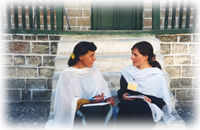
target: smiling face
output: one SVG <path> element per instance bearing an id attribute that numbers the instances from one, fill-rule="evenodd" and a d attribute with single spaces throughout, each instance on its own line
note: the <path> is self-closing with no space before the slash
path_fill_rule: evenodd
<path id="1" fill-rule="evenodd" d="M 132 54 L 131 59 L 133 61 L 133 65 L 137 67 L 138 69 L 143 68 L 147 63 L 148 65 L 148 60 L 147 62 L 148 56 L 145 56 L 141 54 L 137 48 L 135 48 L 132 50 Z"/>
<path id="2" fill-rule="evenodd" d="M 86 54 L 79 57 L 80 61 L 83 66 L 83 67 L 87 67 L 91 68 L 92 67 L 94 62 L 96 59 L 95 55 L 95 51 L 88 51 Z"/>

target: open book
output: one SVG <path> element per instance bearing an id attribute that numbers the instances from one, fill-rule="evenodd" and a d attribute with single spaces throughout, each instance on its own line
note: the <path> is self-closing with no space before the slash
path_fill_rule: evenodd
<path id="1" fill-rule="evenodd" d="M 144 95 L 130 95 L 126 97 L 133 98 L 137 98 L 144 99 Z"/>
<path id="2" fill-rule="evenodd" d="M 100 103 L 96 103 L 84 104 L 83 107 L 94 106 L 101 106 L 109 104 L 109 102 L 98 102 Z"/>

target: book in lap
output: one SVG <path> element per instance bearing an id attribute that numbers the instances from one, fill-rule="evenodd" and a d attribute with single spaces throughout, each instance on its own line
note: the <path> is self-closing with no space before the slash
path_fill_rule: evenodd
<path id="1" fill-rule="evenodd" d="M 83 107 L 96 106 L 101 106 L 109 104 L 109 102 L 98 102 L 100 103 L 96 103 L 84 104 Z"/>
<path id="2" fill-rule="evenodd" d="M 134 99 L 135 98 L 144 99 L 144 95 L 128 95 L 127 97 Z"/>

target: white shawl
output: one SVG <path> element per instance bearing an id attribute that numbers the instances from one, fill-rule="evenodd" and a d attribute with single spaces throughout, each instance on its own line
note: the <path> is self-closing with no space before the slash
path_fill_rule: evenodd
<path id="1" fill-rule="evenodd" d="M 165 104 L 163 108 L 161 111 L 159 107 L 152 103 L 147 102 L 151 109 L 154 121 L 157 122 L 161 120 L 161 118 L 163 119 L 164 123 L 168 124 L 172 122 L 174 119 L 174 118 L 171 114 L 172 109 L 170 97 L 165 78 L 165 75 L 163 71 L 162 71 L 158 68 L 148 68 L 140 70 L 136 67 L 132 65 L 129 65 L 129 66 L 122 70 L 121 73 L 127 82 L 127 83 L 130 82 L 135 83 L 138 85 L 137 90 L 139 92 L 147 95 L 151 95 L 160 98 L 162 98 L 166 105 Z"/>
<path id="2" fill-rule="evenodd" d="M 94 66 L 91 68 L 89 68 L 77 69 L 73 67 L 69 67 L 65 69 L 64 70 L 61 74 L 59 78 L 56 90 L 54 106 L 54 119 L 51 124 L 53 123 L 54 124 L 50 126 L 59 127 L 57 126 L 64 128 L 72 128 L 74 120 L 77 104 L 78 99 L 82 98 L 89 99 L 96 95 L 98 95 L 102 93 L 103 92 L 105 96 L 105 99 L 112 96 L 108 88 L 108 86 L 102 75 L 98 69 Z"/>

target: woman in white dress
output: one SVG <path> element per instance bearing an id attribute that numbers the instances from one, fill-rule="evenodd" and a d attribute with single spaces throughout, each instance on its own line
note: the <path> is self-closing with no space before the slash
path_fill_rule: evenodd
<path id="1" fill-rule="evenodd" d="M 63 70 L 59 78 L 56 90 L 54 106 L 54 119 L 49 121 L 46 126 L 46 128 L 52 127 L 73 128 L 74 124 L 75 116 L 77 116 L 77 110 L 79 116 L 81 115 L 84 120 L 84 125 L 90 124 L 90 122 L 94 123 L 98 123 L 99 119 L 99 113 L 95 116 L 95 109 L 100 108 L 100 115 L 105 115 L 104 119 L 112 107 L 111 105 L 114 105 L 115 101 L 112 97 L 107 84 L 100 72 L 93 64 L 96 59 L 95 52 L 97 48 L 94 43 L 90 42 L 80 42 L 75 46 L 73 51 L 68 62 L 69 67 Z M 100 102 L 105 102 L 106 108 L 102 107 L 94 106 L 94 110 L 93 107 L 81 107 L 85 104 L 96 103 Z M 88 109 L 90 112 L 89 116 L 87 113 Z M 112 114 L 110 112 L 110 117 Z"/>

